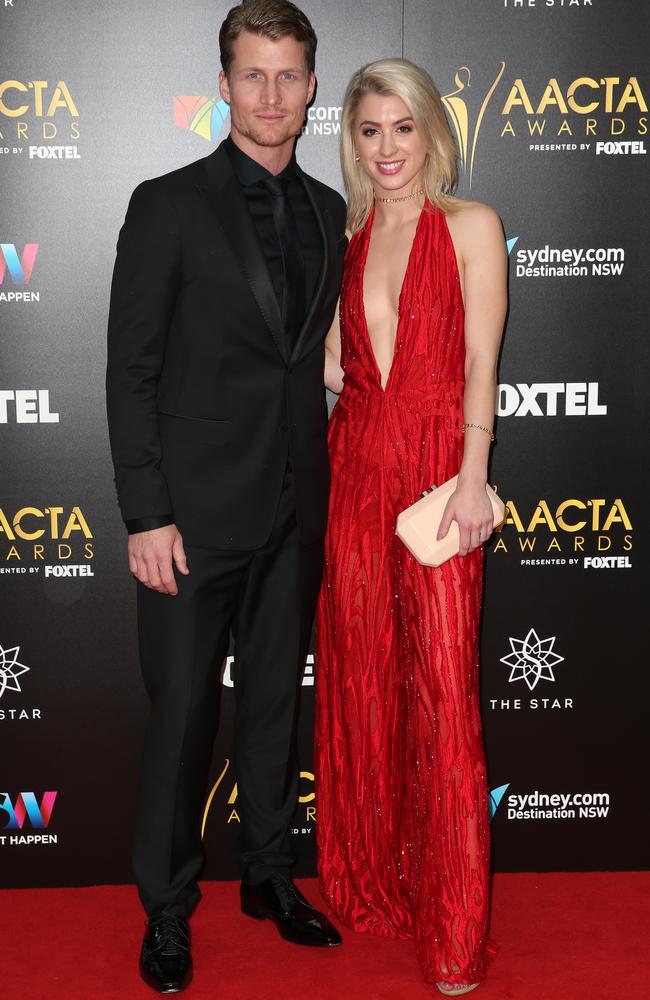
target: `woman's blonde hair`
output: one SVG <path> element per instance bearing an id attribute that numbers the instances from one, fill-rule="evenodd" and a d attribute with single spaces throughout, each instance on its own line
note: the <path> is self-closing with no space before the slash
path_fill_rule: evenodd
<path id="1" fill-rule="evenodd" d="M 355 117 L 362 98 L 368 94 L 399 97 L 406 105 L 423 140 L 427 146 L 427 153 L 423 169 L 423 189 L 430 202 L 444 211 L 454 210 L 451 195 L 457 180 L 456 149 L 446 118 L 441 97 L 429 75 L 422 69 L 408 60 L 395 58 L 379 60 L 363 66 L 351 78 L 345 93 L 342 116 L 340 156 L 344 181 L 348 197 L 347 226 L 352 233 L 364 225 L 371 211 L 374 196 L 372 183 L 355 159 Z"/>

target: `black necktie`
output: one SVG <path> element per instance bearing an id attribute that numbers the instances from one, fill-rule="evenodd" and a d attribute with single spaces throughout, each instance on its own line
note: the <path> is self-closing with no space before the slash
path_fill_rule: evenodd
<path id="1" fill-rule="evenodd" d="M 284 276 L 284 285 L 281 305 L 283 321 L 287 337 L 287 345 L 290 354 L 303 322 L 305 313 L 305 268 L 295 220 L 287 195 L 287 178 L 267 177 L 264 182 L 272 196 L 272 214 L 282 253 Z"/>

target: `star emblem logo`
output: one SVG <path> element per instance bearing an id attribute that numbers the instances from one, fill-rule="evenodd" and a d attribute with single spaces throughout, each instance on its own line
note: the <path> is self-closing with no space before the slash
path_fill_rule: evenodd
<path id="1" fill-rule="evenodd" d="M 5 649 L 0 645 L 0 698 L 6 690 L 22 693 L 18 678 L 30 669 L 18 661 L 19 646 Z"/>
<path id="2" fill-rule="evenodd" d="M 511 652 L 499 660 L 511 668 L 509 682 L 524 680 L 532 692 L 540 680 L 556 681 L 552 668 L 565 659 L 552 650 L 557 637 L 540 639 L 532 627 L 524 640 L 509 637 Z"/>

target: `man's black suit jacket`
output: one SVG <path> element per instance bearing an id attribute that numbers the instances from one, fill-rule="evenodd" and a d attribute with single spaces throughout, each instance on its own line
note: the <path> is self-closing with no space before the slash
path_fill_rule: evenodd
<path id="1" fill-rule="evenodd" d="M 252 551 L 264 544 L 270 533 L 290 451 L 294 473 L 299 536 L 304 543 L 322 538 L 326 525 L 329 481 L 327 446 L 327 412 L 323 380 L 325 336 L 333 318 L 339 292 L 345 246 L 345 203 L 338 193 L 301 172 L 323 240 L 323 268 L 301 331 L 288 357 L 278 302 L 245 200 L 225 150 L 220 146 L 209 156 L 162 177 L 144 182 L 134 191 L 118 242 L 110 305 L 107 383 L 109 428 L 118 498 L 124 521 L 171 513 L 187 545 Z"/>

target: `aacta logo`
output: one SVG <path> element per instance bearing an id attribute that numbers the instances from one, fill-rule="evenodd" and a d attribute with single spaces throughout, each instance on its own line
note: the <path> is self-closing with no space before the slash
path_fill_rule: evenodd
<path id="1" fill-rule="evenodd" d="M 493 113 L 499 105 L 501 118 L 496 127 L 500 137 L 516 137 L 521 133 L 527 138 L 580 136 L 597 138 L 621 136 L 628 133 L 640 136 L 647 135 L 647 102 L 637 77 L 597 76 L 580 75 L 566 82 L 552 76 L 545 82 L 538 83 L 521 77 L 509 82 L 507 92 L 502 85 L 506 64 L 503 60 L 492 75 L 482 83 L 472 79 L 472 70 L 466 65 L 460 66 L 454 76 L 455 88 L 442 97 L 456 136 L 461 168 L 468 177 L 471 188 L 476 161 L 477 145 L 487 112 Z M 584 149 L 593 149 L 594 143 L 581 144 Z M 498 88 L 499 94 L 498 103 L 495 95 Z M 612 148 L 611 152 L 626 152 Z"/>
<path id="2" fill-rule="evenodd" d="M 48 82 L 42 80 L 32 81 L 26 84 L 16 80 L 8 80 L 0 83 L 0 113 L 11 118 L 18 118 L 32 112 L 36 117 L 53 118 L 60 109 L 66 109 L 72 117 L 78 117 L 78 110 L 67 86 L 64 81 L 59 81 L 54 88 L 48 87 Z"/>
<path id="3" fill-rule="evenodd" d="M 48 829 L 58 792 L 54 791 L 44 791 L 39 805 L 33 792 L 20 792 L 13 803 L 8 792 L 0 792 L 0 829 L 9 830 L 22 830 L 27 820 L 33 829 Z M 5 821 L 2 825 L 2 813 L 5 814 Z"/>
<path id="4" fill-rule="evenodd" d="M 210 792 L 204 810 L 201 829 L 201 837 L 204 837 L 207 822 L 216 793 L 224 780 L 230 765 L 230 759 L 225 759 L 224 765 L 220 774 Z M 226 806 L 229 811 L 226 818 L 227 824 L 241 822 L 237 810 L 238 786 L 234 783 L 226 801 Z M 308 804 L 314 802 L 315 795 L 313 788 L 298 797 L 298 803 L 305 806 L 305 822 L 315 822 L 315 807 Z M 312 772 L 300 771 L 299 775 L 300 779 L 313 785 L 314 777 Z M 293 828 L 291 832 L 295 834 L 306 834 L 312 832 L 312 828 L 302 827 L 304 828 Z"/>
<path id="5" fill-rule="evenodd" d="M 12 138 L 18 141 L 39 138 L 49 141 L 58 138 L 62 120 L 67 120 L 69 124 L 64 131 L 69 138 L 78 139 L 80 135 L 78 125 L 79 111 L 66 82 L 60 79 L 55 85 L 50 85 L 45 79 L 26 82 L 11 79 L 0 83 L 0 141 Z"/>
<path id="6" fill-rule="evenodd" d="M 589 76 L 580 76 L 564 86 L 554 76 L 542 87 L 535 87 L 529 82 L 527 86 L 522 78 L 516 78 L 510 89 L 500 114 L 506 118 L 500 135 L 517 135 L 511 117 L 525 113 L 528 136 L 542 136 L 546 127 L 546 116 L 552 114 L 564 116 L 554 135 L 574 135 L 569 122 L 573 115 L 580 115 L 584 120 L 584 131 L 580 128 L 580 134 L 595 136 L 599 134 L 599 119 L 590 115 L 620 116 L 630 110 L 647 113 L 648 107 L 636 76 L 630 76 L 627 81 L 617 76 L 602 77 L 597 79 Z M 626 130 L 626 120 L 621 117 L 609 117 L 609 135 L 619 135 Z M 647 119 L 637 118 L 637 135 L 647 134 Z M 535 121 L 527 120 L 534 117 Z M 551 127 L 556 128 L 555 122 Z"/>
<path id="7" fill-rule="evenodd" d="M 0 507 L 0 534 L 4 533 L 9 540 L 21 539 L 26 540 L 35 540 L 45 536 L 49 538 L 66 540 L 75 532 L 81 532 L 83 536 L 89 539 L 93 537 L 83 514 L 78 506 L 74 506 L 70 512 L 66 513 L 63 507 L 55 507 L 40 509 L 33 507 L 25 507 L 20 509 L 10 521 Z"/>
<path id="8" fill-rule="evenodd" d="M 30 281 L 40 244 L 32 243 L 25 243 L 20 257 L 14 243 L 0 243 L 0 284 L 3 283 L 7 273 L 15 285 L 25 285 Z"/>
<path id="9" fill-rule="evenodd" d="M 633 548 L 633 526 L 622 499 L 608 500 L 604 498 L 581 499 L 569 498 L 556 504 L 541 498 L 532 509 L 508 499 L 506 506 L 506 516 L 502 524 L 495 530 L 498 537 L 493 552 L 507 552 L 512 528 L 516 533 L 518 546 L 521 553 L 554 552 L 563 553 L 563 545 L 568 544 L 572 552 L 586 553 L 586 546 L 596 546 L 598 552 L 610 551 L 614 540 L 627 552 Z"/>
<path id="10" fill-rule="evenodd" d="M 217 97 L 210 98 L 203 96 L 174 96 L 173 101 L 173 120 L 175 125 L 196 133 L 209 141 L 216 141 L 219 136 L 229 114 L 229 106 L 227 102 Z"/>
<path id="11" fill-rule="evenodd" d="M 0 508 L 0 560 L 19 563 L 26 557 L 31 557 L 38 566 L 29 570 L 17 568 L 0 568 L 0 572 L 29 573 L 40 572 L 40 564 L 47 558 L 52 561 L 68 562 L 74 554 L 84 560 L 94 559 L 92 539 L 93 535 L 84 514 L 77 505 L 69 509 L 59 506 L 40 508 L 27 506 L 20 509 L 12 516 L 8 510 Z M 71 573 L 65 575 L 94 575 L 90 573 Z M 51 575 L 46 567 L 45 575 Z"/>

